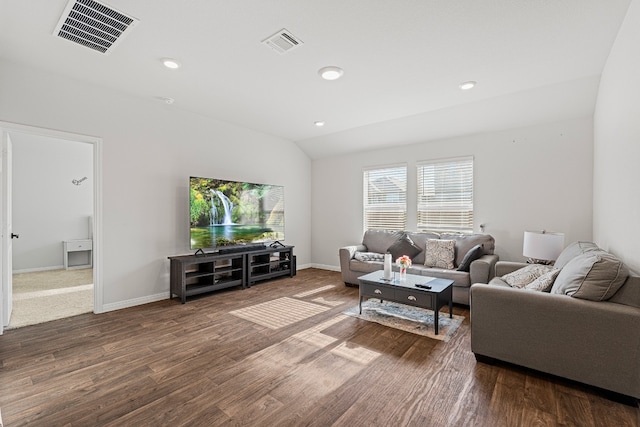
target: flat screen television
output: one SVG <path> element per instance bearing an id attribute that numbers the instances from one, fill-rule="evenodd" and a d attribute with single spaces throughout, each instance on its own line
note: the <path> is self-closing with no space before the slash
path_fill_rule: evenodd
<path id="1" fill-rule="evenodd" d="M 190 249 L 213 249 L 221 246 L 280 241 L 284 240 L 284 186 L 243 182 L 197 177 L 190 177 L 189 189 L 190 193 Z"/>

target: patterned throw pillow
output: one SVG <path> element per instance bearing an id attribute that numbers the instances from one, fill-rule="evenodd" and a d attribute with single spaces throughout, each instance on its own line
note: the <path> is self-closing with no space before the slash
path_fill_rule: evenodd
<path id="1" fill-rule="evenodd" d="M 503 280 L 512 287 L 517 288 L 522 288 L 531 283 L 539 277 L 553 269 L 552 266 L 537 264 L 531 264 L 503 276 L 502 279 Z"/>
<path id="2" fill-rule="evenodd" d="M 449 269 L 454 269 L 455 247 L 456 240 L 427 239 L 425 253 L 425 266 Z"/>
<path id="3" fill-rule="evenodd" d="M 355 252 L 354 257 L 356 260 L 364 262 L 369 261 L 383 261 L 384 259 L 384 255 L 382 254 L 371 252 Z"/>
<path id="4" fill-rule="evenodd" d="M 543 274 L 537 278 L 532 282 L 524 286 L 524 289 L 542 292 L 548 292 L 552 287 L 556 278 L 561 270 L 559 269 L 555 269 Z"/>

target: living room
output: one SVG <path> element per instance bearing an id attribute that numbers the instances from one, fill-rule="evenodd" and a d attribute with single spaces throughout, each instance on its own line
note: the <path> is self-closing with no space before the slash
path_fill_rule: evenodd
<path id="1" fill-rule="evenodd" d="M 636 52 L 640 34 L 640 0 L 611 2 L 620 13 L 608 15 L 608 28 L 616 27 L 602 39 L 588 38 L 571 41 L 576 45 L 593 43 L 597 57 L 591 58 L 594 71 L 526 90 L 443 106 L 424 114 L 416 114 L 337 132 L 324 131 L 301 142 L 258 129 L 255 110 L 246 109 L 256 128 L 182 109 L 178 96 L 172 105 L 158 100 L 156 96 L 170 96 L 186 83 L 161 68 L 146 76 L 153 84 L 145 97 L 130 94 L 131 86 L 117 89 L 80 78 L 119 59 L 117 50 L 110 56 L 99 56 L 51 36 L 52 26 L 67 2 L 57 1 L 43 6 L 49 11 L 25 27 L 42 32 L 49 54 L 35 57 L 20 54 L 30 47 L 8 41 L 28 12 L 12 15 L 18 1 L 3 0 L 1 43 L 7 47 L 0 58 L 0 121 L 7 132 L 44 129 L 97 139 L 100 212 L 96 212 L 96 285 L 100 290 L 100 302 L 93 308 L 99 314 L 169 298 L 169 256 L 190 253 L 188 237 L 188 176 L 201 176 L 284 185 L 286 205 L 286 243 L 294 246 L 300 270 L 311 267 L 338 272 L 338 248 L 362 239 L 362 171 L 365 167 L 404 163 L 408 171 L 407 229 L 415 228 L 415 164 L 428 159 L 474 156 L 474 229 L 493 235 L 500 260 L 522 260 L 522 239 L 524 230 L 547 229 L 565 233 L 566 242 L 589 239 L 619 257 L 634 271 L 640 271 L 640 224 L 636 221 L 640 206 L 635 190 L 640 174 L 635 164 L 640 155 L 639 135 L 640 89 L 631 82 L 640 71 L 640 60 Z M 138 43 L 148 42 L 146 61 L 179 53 L 179 47 L 130 38 Z M 134 37 L 154 15 L 138 5 L 132 13 L 142 21 L 130 36 Z M 229 83 L 215 85 L 202 81 L 203 93 L 227 95 Z M 57 57 L 76 60 L 74 72 L 65 75 Z M 242 111 L 243 99 L 215 107 L 222 111 Z M 582 10 L 598 35 L 599 14 Z M 537 100 L 538 122 L 527 120 L 533 100 Z M 265 61 L 273 60 L 271 51 L 258 45 Z M 345 79 L 330 83 L 341 84 L 356 73 L 345 66 Z M 291 103 L 305 103 L 304 95 L 291 94 Z M 321 85 L 321 89 L 336 94 L 340 86 Z M 128 11 L 130 5 L 121 1 L 108 3 Z M 351 141 L 358 146 L 354 151 L 342 151 Z M 177 73 L 190 73 L 188 63 Z M 488 81 L 478 78 L 478 91 Z M 454 80 L 455 97 L 462 97 Z M 114 68 L 114 74 L 131 71 Z M 576 106 L 570 113 L 563 107 Z M 571 51 L 564 52 L 570 63 Z M 118 47 L 125 49 L 128 39 Z"/>

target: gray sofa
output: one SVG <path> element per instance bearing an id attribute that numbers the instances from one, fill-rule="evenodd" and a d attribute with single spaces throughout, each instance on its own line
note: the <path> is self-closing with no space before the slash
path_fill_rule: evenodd
<path id="1" fill-rule="evenodd" d="M 369 230 L 364 233 L 362 244 L 343 247 L 339 249 L 340 263 L 343 281 L 348 285 L 359 285 L 358 277 L 383 268 L 382 256 L 391 246 L 408 237 L 420 251 L 416 256 L 412 257 L 412 265 L 408 270 L 409 274 L 421 275 L 454 280 L 453 291 L 453 301 L 460 304 L 469 305 L 469 289 L 472 283 L 487 283 L 493 276 L 495 264 L 498 260 L 498 256 L 494 254 L 495 242 L 492 236 L 484 234 L 446 234 L 411 232 L 400 232 L 376 230 Z M 455 253 L 452 268 L 444 268 L 432 267 L 425 265 L 425 252 L 427 243 L 430 239 L 455 241 Z M 465 256 L 477 245 L 481 245 L 477 257 L 468 266 L 468 271 L 457 270 L 463 263 Z M 359 254 L 378 254 L 380 259 L 365 260 Z M 394 271 L 399 271 L 394 262 L 393 267 Z"/>
<path id="2" fill-rule="evenodd" d="M 576 242 L 565 249 L 554 266 L 559 272 L 549 292 L 539 292 L 511 287 L 504 279 L 527 264 L 500 261 L 496 265 L 496 274 L 489 284 L 474 284 L 471 288 L 471 349 L 478 360 L 491 362 L 496 359 L 577 381 L 638 399 L 640 395 L 640 277 L 630 272 L 619 260 L 588 242 Z"/>

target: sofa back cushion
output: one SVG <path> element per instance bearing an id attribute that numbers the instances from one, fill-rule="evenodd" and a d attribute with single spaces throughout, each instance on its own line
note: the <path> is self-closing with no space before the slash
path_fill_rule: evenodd
<path id="1" fill-rule="evenodd" d="M 569 261 L 577 256 L 589 251 L 600 250 L 600 248 L 594 243 L 590 242 L 576 241 L 567 246 L 560 254 L 554 264 L 555 268 L 559 268 L 562 269 Z"/>
<path id="2" fill-rule="evenodd" d="M 627 267 L 616 257 L 603 251 L 588 251 L 571 259 L 561 270 L 557 277 L 551 290 L 552 293 L 569 295 L 578 298 L 596 301 L 605 301 L 612 297 L 623 285 L 629 274 Z"/>
<path id="3" fill-rule="evenodd" d="M 367 252 L 374 252 L 383 254 L 387 252 L 388 248 L 403 236 L 405 232 L 399 231 L 377 230 L 367 230 L 364 234 L 362 244 L 367 247 Z"/>
<path id="4" fill-rule="evenodd" d="M 491 235 L 483 234 L 468 234 L 446 233 L 440 235 L 440 238 L 444 240 L 456 240 L 455 251 L 456 251 L 455 258 L 455 266 L 459 266 L 463 261 L 466 254 L 470 250 L 475 246 L 479 244 L 483 244 L 483 255 L 488 254 L 493 254 L 495 249 L 495 240 Z"/>
<path id="5" fill-rule="evenodd" d="M 640 276 L 630 275 L 627 279 L 625 283 L 608 301 L 611 302 L 622 304 L 638 308 L 640 308 Z"/>
<path id="6" fill-rule="evenodd" d="M 440 235 L 438 233 L 424 232 L 408 232 L 407 235 L 413 240 L 414 244 L 420 248 L 421 252 L 415 256 L 413 260 L 414 264 L 424 265 L 425 261 L 425 257 L 426 241 L 429 239 L 439 239 Z"/>

